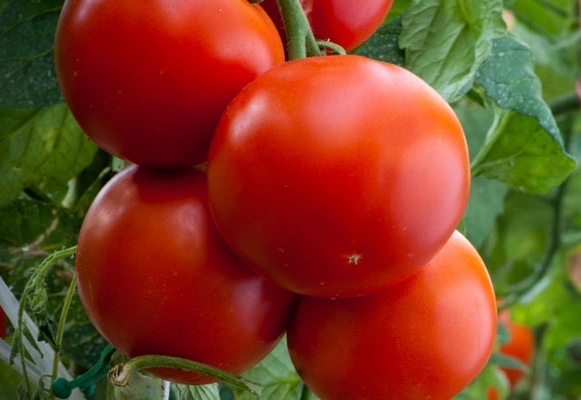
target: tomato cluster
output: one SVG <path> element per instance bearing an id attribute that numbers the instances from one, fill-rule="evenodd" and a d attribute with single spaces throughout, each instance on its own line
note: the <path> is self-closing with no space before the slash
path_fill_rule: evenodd
<path id="1" fill-rule="evenodd" d="M 145 2 L 138 0 L 66 0 L 58 23 L 55 49 L 58 76 L 67 103 L 85 133 L 106 151 L 134 163 L 107 183 L 88 210 L 79 235 L 77 262 L 79 295 L 92 322 L 107 340 L 128 357 L 154 353 L 191 359 L 239 374 L 260 361 L 287 332 L 291 359 L 306 384 L 323 399 L 449 399 L 477 376 L 491 354 L 496 328 L 496 308 L 493 289 L 484 264 L 471 244 L 455 230 L 465 210 L 470 186 L 469 156 L 462 127 L 449 104 L 425 82 L 402 67 L 356 55 L 325 55 L 285 61 L 283 43 L 273 21 L 263 9 L 244 0 L 182 0 Z M 341 0 L 302 1 L 316 35 L 336 40 L 349 49 L 364 40 L 380 25 L 391 6 L 391 0 L 373 0 L 366 12 L 354 12 Z M 152 370 L 166 379 L 193 384 L 211 382 L 213 378 L 168 367 Z M 326 24 L 345 34 L 347 41 L 318 27 Z M 328 16 L 360 19 L 348 24 Z"/>

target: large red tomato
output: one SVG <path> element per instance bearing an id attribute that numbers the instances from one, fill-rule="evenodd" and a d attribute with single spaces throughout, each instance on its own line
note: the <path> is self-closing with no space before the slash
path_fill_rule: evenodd
<path id="1" fill-rule="evenodd" d="M 340 45 L 348 51 L 353 49 L 365 41 L 377 30 L 384 20 L 392 6 L 393 0 L 300 0 L 316 39 L 329 40 Z M 284 27 L 276 0 L 264 0 L 261 5 L 271 17 L 277 26 L 282 37 L 285 38 Z"/>
<path id="2" fill-rule="evenodd" d="M 526 365 L 530 366 L 533 358 L 535 346 L 534 339 L 534 335 L 532 330 L 529 326 L 517 323 L 512 321 L 508 310 L 504 310 L 500 313 L 499 318 L 509 331 L 510 337 L 509 341 L 499 348 L 500 353 L 517 359 Z M 507 376 L 511 386 L 516 385 L 525 374 L 525 370 L 506 367 L 501 367 L 501 369 Z"/>
<path id="3" fill-rule="evenodd" d="M 485 366 L 493 349 L 496 331 L 496 305 L 494 291 L 486 268 L 477 252 L 463 236 L 456 232 L 441 251 L 422 269 L 408 279 L 377 294 L 351 299 L 301 298 L 287 332 L 290 356 L 299 374 L 316 395 L 325 400 L 347 399 L 368 400 L 416 400 L 420 399 L 449 400 L 471 382 Z"/>
<path id="4" fill-rule="evenodd" d="M 108 152 L 139 164 L 160 167 L 188 166 L 205 160 L 213 131 L 221 113 L 231 99 L 247 83 L 274 65 L 284 61 L 283 45 L 273 23 L 259 6 L 249 4 L 248 0 L 219 0 L 203 1 L 181 0 L 66 0 L 57 27 L 55 47 L 56 67 L 63 94 L 73 114 L 86 134 Z"/>
<path id="5" fill-rule="evenodd" d="M 410 275 L 429 260 L 445 243 L 462 217 L 469 193 L 469 158 L 461 124 L 448 104 L 425 82 L 401 67 L 354 55 L 317 57 L 295 60 L 273 68 L 245 87 L 227 109 L 217 129 L 208 160 L 209 197 L 212 214 L 224 238 L 237 253 L 258 271 L 286 288 L 302 294 L 330 297 L 356 296 L 376 291 Z"/>
<path id="6" fill-rule="evenodd" d="M 194 170 L 176 173 L 162 173 L 131 167 L 114 178 L 97 197 L 86 216 L 80 232 L 77 261 L 79 295 L 91 320 L 104 337 L 119 351 L 130 357 L 146 354 L 158 354 L 188 358 L 236 373 L 250 368 L 270 351 L 283 335 L 295 296 L 260 277 L 243 265 L 228 249 L 213 226 L 207 206 L 205 173 Z M 167 369 L 157 371 L 158 375 L 170 380 L 186 383 L 207 383 L 213 379 L 196 374 Z"/>

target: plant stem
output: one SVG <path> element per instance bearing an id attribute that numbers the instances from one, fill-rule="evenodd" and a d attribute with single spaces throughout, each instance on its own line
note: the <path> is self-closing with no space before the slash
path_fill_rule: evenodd
<path id="1" fill-rule="evenodd" d="M 277 0 L 280 12 L 282 16 L 287 37 L 287 48 L 289 60 L 322 55 L 307 18 L 299 0 Z"/>
<path id="2" fill-rule="evenodd" d="M 20 357 L 22 361 L 22 368 L 23 378 L 29 393 L 31 393 L 32 389 L 26 361 L 27 357 L 26 349 L 24 343 L 27 333 L 24 331 L 27 329 L 24 320 L 25 309 L 31 295 L 37 295 L 34 291 L 44 291 L 43 285 L 46 275 L 50 270 L 52 266 L 62 258 L 69 257 L 76 253 L 77 246 L 73 246 L 53 253 L 44 259 L 33 272 L 23 291 L 20 302 L 20 307 L 18 311 L 17 328 L 14 335 L 19 335 L 18 343 L 20 343 L 19 350 Z M 56 364 L 58 368 L 58 360 Z"/>
<path id="3" fill-rule="evenodd" d="M 549 271 L 553 263 L 553 260 L 560 247 L 563 226 L 562 213 L 562 206 L 570 180 L 568 176 L 556 189 L 550 201 L 553 213 L 551 232 L 547 249 L 539 268 L 531 275 L 528 278 L 509 288 L 510 295 L 505 298 L 502 303 L 500 309 L 507 308 L 518 301 L 524 296 L 534 290 Z M 564 96 L 562 101 L 558 101 L 550 106 L 554 114 L 559 110 L 564 113 L 572 109 L 571 106 L 579 108 L 579 99 L 576 93 L 573 95 Z M 563 132 L 564 148 L 565 151 L 570 151 L 571 138 L 572 132 L 570 128 Z"/>
<path id="4" fill-rule="evenodd" d="M 534 274 L 529 276 L 529 278 L 514 285 L 509 290 L 509 295 L 504 298 L 501 305 L 500 309 L 508 308 L 517 301 L 535 288 L 538 283 L 545 277 L 552 265 L 553 260 L 559 248 L 561 236 L 561 228 L 562 222 L 561 211 L 563 198 L 566 191 L 568 180 L 566 180 L 558 187 L 554 197 L 551 201 L 553 212 L 552 229 L 547 250 L 544 258 L 539 267 Z"/>
<path id="5" fill-rule="evenodd" d="M 209 365 L 190 360 L 175 357 L 156 355 L 145 355 L 136 357 L 129 360 L 124 364 L 116 366 L 112 369 L 117 372 L 110 375 L 112 382 L 117 385 L 123 384 L 123 378 L 128 375 L 131 370 L 138 371 L 151 368 L 173 368 L 195 372 L 216 378 L 228 386 L 233 388 L 242 390 L 258 396 L 262 389 L 261 385 L 249 381 L 241 377 Z"/>
<path id="6" fill-rule="evenodd" d="M 554 100 L 550 103 L 550 107 L 553 115 L 556 116 L 572 111 L 578 112 L 581 108 L 579 96 L 576 92 L 573 92 L 562 96 Z"/>
<path id="7" fill-rule="evenodd" d="M 66 295 L 60 317 L 55 340 L 57 347 L 54 357 L 53 362 L 52 381 L 56 380 L 58 373 L 58 369 L 60 354 L 60 350 L 64 334 L 64 329 L 68 312 L 70 308 L 75 292 L 77 279 L 76 278 L 76 272 L 73 276 Z M 52 393 L 52 399 L 56 399 L 54 393 Z"/>

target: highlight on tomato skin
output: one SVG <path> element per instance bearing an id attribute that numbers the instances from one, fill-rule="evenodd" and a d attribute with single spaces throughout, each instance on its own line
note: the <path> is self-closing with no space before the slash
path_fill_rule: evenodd
<path id="1" fill-rule="evenodd" d="M 402 67 L 354 55 L 316 57 L 294 60 L 272 68 L 245 87 L 230 104 L 222 116 L 211 145 L 208 161 L 209 202 L 212 215 L 219 231 L 233 251 L 259 273 L 291 291 L 304 295 L 327 297 L 354 297 L 378 291 L 411 275 L 420 268 L 443 246 L 462 218 L 468 200 L 470 185 L 470 161 L 462 125 L 448 103 L 424 81 Z"/>
<path id="2" fill-rule="evenodd" d="M 497 324 L 496 299 L 488 272 L 476 250 L 460 233 L 455 232 L 443 248 L 425 267 L 409 278 L 378 293 L 362 297 L 336 300 L 301 296 L 287 332 L 288 349 L 295 368 L 308 387 L 323 400 L 350 399 L 383 400 L 387 399 L 410 400 L 424 399 L 448 400 L 465 388 L 484 368 L 494 348 Z"/>
<path id="3" fill-rule="evenodd" d="M 206 173 L 195 169 L 162 172 L 131 166 L 115 176 L 100 192 L 87 213 L 80 231 L 76 261 L 79 297 L 91 321 L 104 338 L 125 356 L 162 355 L 186 358 L 238 374 L 252 367 L 270 352 L 283 336 L 296 296 L 259 276 L 247 267 L 226 247 L 213 224 L 207 207 Z M 157 368 L 149 371 L 165 379 L 180 383 L 199 384 L 214 382 L 214 378 L 196 373 L 166 368 Z"/>

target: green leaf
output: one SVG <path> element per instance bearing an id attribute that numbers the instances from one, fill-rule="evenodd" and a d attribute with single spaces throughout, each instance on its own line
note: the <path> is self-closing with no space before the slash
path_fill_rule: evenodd
<path id="1" fill-rule="evenodd" d="M 504 211 L 504 199 L 508 191 L 508 187 L 497 181 L 490 180 L 484 177 L 477 177 L 472 180 L 469 201 L 464 216 L 465 235 L 476 248 L 480 247 L 489 235 L 493 228 L 497 217 Z"/>
<path id="2" fill-rule="evenodd" d="M 220 400 L 218 384 L 197 385 L 197 386 L 190 385 L 172 384 L 171 389 L 170 400 Z"/>
<path id="3" fill-rule="evenodd" d="M 17 398 L 17 389 L 18 385 L 22 378 L 17 371 L 9 366 L 9 364 L 1 360 L 0 361 L 0 399 L 8 400 Z"/>
<path id="4" fill-rule="evenodd" d="M 511 32 L 520 40 L 528 44 L 532 53 L 532 57 L 535 61 L 535 73 L 543 83 L 543 97 L 548 100 L 553 100 L 572 92 L 579 74 L 579 31 L 575 30 L 564 34 L 556 40 L 555 38 L 547 37 L 541 34 L 537 31 L 531 31 L 521 24 L 517 22 Z"/>
<path id="5" fill-rule="evenodd" d="M 511 334 L 508 328 L 503 322 L 499 320 L 497 327 L 496 341 L 499 345 L 503 345 L 507 344 L 510 340 L 511 338 Z"/>
<path id="6" fill-rule="evenodd" d="M 576 17 L 575 10 L 579 0 L 512 0 L 509 7 L 518 19 L 533 30 L 547 36 L 556 36 L 565 28 L 569 28 L 576 23 Z"/>
<path id="7" fill-rule="evenodd" d="M 389 12 L 387 16 L 386 21 L 389 21 L 402 15 L 409 6 L 412 0 L 398 0 L 393 2 Z"/>
<path id="8" fill-rule="evenodd" d="M 489 388 L 494 387 L 499 391 L 500 399 L 505 399 L 510 389 L 508 380 L 505 374 L 500 371 L 495 365 L 489 363 L 473 382 L 459 394 L 452 399 L 455 400 L 480 400 L 488 398 L 487 395 Z"/>
<path id="9" fill-rule="evenodd" d="M 541 84 L 534 72 L 531 53 L 528 47 L 508 34 L 502 38 L 495 40 L 492 53 L 479 70 L 475 81 L 500 108 L 497 112 L 496 119 L 488 134 L 488 139 L 481 151 L 474 161 L 472 169 L 474 175 L 483 175 L 500 180 L 515 188 L 533 193 L 545 193 L 563 181 L 575 167 L 575 160 L 565 152 L 559 130 L 549 107 L 542 97 Z"/>
<path id="10" fill-rule="evenodd" d="M 273 351 L 260 363 L 255 367 L 243 375 L 245 378 L 263 385 L 260 400 L 314 400 L 318 398 L 307 390 L 294 368 L 290 359 L 287 348 L 285 336 Z M 255 400 L 257 398 L 246 392 L 234 391 L 234 399 L 239 400 Z"/>
<path id="11" fill-rule="evenodd" d="M 422 78 L 438 91 L 447 101 L 454 102 L 464 95 L 471 87 L 477 70 L 486 59 L 492 46 L 492 40 L 506 33 L 506 27 L 502 18 L 502 0 L 414 0 L 403 16 L 400 46 L 405 49 L 406 59 L 406 67 Z"/>
<path id="12" fill-rule="evenodd" d="M 0 209 L 0 248 L 21 247 L 25 246 L 35 241 L 48 230 L 47 229 L 55 219 L 54 211 L 53 207 L 47 204 L 32 200 L 19 199 L 15 201 L 8 206 Z"/>
<path id="13" fill-rule="evenodd" d="M 564 228 L 574 235 L 568 239 L 569 245 L 577 245 L 581 243 L 581 207 L 579 207 L 579 200 L 581 197 L 581 168 L 577 168 L 569 177 L 567 180 L 567 185 L 561 208 L 561 212 L 564 223 Z"/>
<path id="14" fill-rule="evenodd" d="M 401 18 L 398 17 L 383 25 L 363 44 L 355 50 L 355 54 L 364 56 L 386 62 L 388 62 L 402 66 L 404 65 L 405 59 L 403 50 L 399 48 L 398 41 L 401 30 Z"/>
<path id="15" fill-rule="evenodd" d="M 26 0 L 8 0 L 0 4 L 0 94 L 0 107 L 29 108 L 52 105 L 63 102 L 56 75 L 54 64 L 54 42 L 55 30 L 61 6 L 63 0 L 44 0 L 40 1 Z"/>
<path id="16" fill-rule="evenodd" d="M 487 248 L 481 251 L 493 279 L 496 294 L 500 297 L 507 297 L 514 293 L 516 287 L 534 285 L 537 280 L 541 278 L 550 243 L 554 220 L 554 212 L 552 204 L 540 196 L 532 196 L 522 192 L 510 191 L 505 198 L 504 211 L 502 215 L 497 218 L 495 230 L 489 237 L 487 241 Z"/>
<path id="17" fill-rule="evenodd" d="M 494 41 L 491 54 L 483 65 L 479 69 L 475 80 L 477 84 L 483 87 L 489 97 L 501 108 L 514 110 L 521 114 L 535 117 L 539 120 L 539 124 L 548 131 L 555 141 L 561 142 L 559 131 L 550 110 L 542 97 L 541 83 L 535 74 L 532 53 L 528 46 L 511 35 L 506 35 Z"/>
<path id="18" fill-rule="evenodd" d="M 464 215 L 462 223 L 463 233 L 476 248 L 480 248 L 493 229 L 496 218 L 504 211 L 504 200 L 509 187 L 496 180 L 491 180 L 483 176 L 472 177 L 469 200 Z M 456 104 L 454 109 L 462 124 L 466 137 L 471 158 L 477 154 L 484 143 L 488 127 L 493 122 L 494 113 L 472 101 L 463 101 Z"/>
<path id="19" fill-rule="evenodd" d="M 510 111 L 499 112 L 498 123 L 494 125 L 489 136 L 489 140 L 472 165 L 472 175 L 484 175 L 492 179 L 497 179 L 517 189 L 532 193 L 543 194 L 560 184 L 570 173 L 575 167 L 576 163 L 569 155 L 565 153 L 561 143 L 549 134 L 539 123 L 538 119 Z"/>
<path id="20" fill-rule="evenodd" d="M 529 366 L 518 359 L 514 357 L 496 352 L 491 355 L 490 362 L 491 363 L 502 367 L 520 370 L 526 372 L 530 370 Z"/>
<path id="21" fill-rule="evenodd" d="M 0 207 L 7 205 L 25 188 L 32 187 L 37 191 L 51 195 L 57 189 L 62 190 L 68 180 L 75 176 L 91 162 L 97 147 L 83 134 L 64 103 L 54 106 L 36 109 L 0 109 L 0 188 Z M 54 200 L 65 194 L 60 191 Z"/>
<path id="22" fill-rule="evenodd" d="M 68 314 L 67 324 L 65 328 L 64 336 L 61 350 L 66 357 L 74 361 L 78 365 L 85 368 L 89 368 L 98 361 L 102 350 L 108 344 L 96 330 L 86 315 L 83 307 L 78 297 L 75 297 Z M 61 308 L 55 305 L 59 300 L 62 305 L 63 297 L 54 295 L 51 299 L 51 310 L 55 315 L 61 311 Z M 53 289 L 52 293 L 58 293 Z"/>

